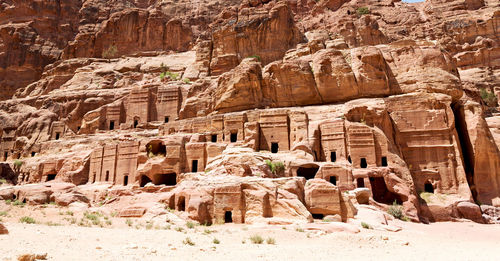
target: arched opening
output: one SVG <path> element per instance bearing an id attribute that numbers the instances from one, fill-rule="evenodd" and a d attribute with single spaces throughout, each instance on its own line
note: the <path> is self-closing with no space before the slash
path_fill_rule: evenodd
<path id="1" fill-rule="evenodd" d="M 303 177 L 307 180 L 312 179 L 314 178 L 319 168 L 319 166 L 315 165 L 305 165 L 307 166 L 302 166 L 298 168 L 297 172 L 297 176 L 299 176 Z"/>
<path id="2" fill-rule="evenodd" d="M 351 11 L 349 10 L 347 10 L 347 14 L 350 15 L 351 13 Z"/>
<path id="3" fill-rule="evenodd" d="M 367 163 L 366 158 L 361 158 L 360 161 L 360 168 L 367 168 Z"/>
<path id="4" fill-rule="evenodd" d="M 279 149 L 279 144 L 275 142 L 272 142 L 271 145 L 271 152 L 273 153 L 277 153 Z"/>
<path id="5" fill-rule="evenodd" d="M 381 159 L 381 166 L 388 166 L 387 159 L 387 157 L 383 156 Z"/>
<path id="6" fill-rule="evenodd" d="M 139 122 L 137 121 L 139 120 L 134 120 L 134 122 L 133 127 L 136 128 L 137 128 Z"/>
<path id="7" fill-rule="evenodd" d="M 147 184 L 151 182 L 152 182 L 150 178 L 145 175 L 142 175 L 140 179 L 140 187 L 144 187 Z"/>
<path id="8" fill-rule="evenodd" d="M 55 180 L 56 176 L 56 174 L 48 174 L 47 177 L 47 181 Z"/>
<path id="9" fill-rule="evenodd" d="M 357 188 L 361 188 L 365 187 L 364 180 L 364 178 L 357 178 L 356 180 L 357 184 Z"/>
<path id="10" fill-rule="evenodd" d="M 352 161 L 350 155 L 348 155 L 348 159 L 347 157 L 348 162 L 352 164 Z"/>
<path id="11" fill-rule="evenodd" d="M 232 143 L 237 142 L 237 132 L 233 132 L 235 133 L 231 133 L 230 136 L 230 142 Z"/>
<path id="12" fill-rule="evenodd" d="M 58 131 L 56 134 L 55 140 L 58 140 L 60 138 L 60 134 Z"/>
<path id="13" fill-rule="evenodd" d="M 329 178 L 329 182 L 334 185 L 337 185 L 337 177 L 335 176 L 330 176 Z"/>
<path id="14" fill-rule="evenodd" d="M 192 163 L 191 172 L 197 172 L 198 170 L 198 160 L 193 160 Z"/>
<path id="15" fill-rule="evenodd" d="M 185 198 L 184 196 L 180 196 L 177 204 L 177 210 L 180 211 L 185 211 Z"/>
<path id="16" fill-rule="evenodd" d="M 337 159 L 336 155 L 336 151 L 332 151 L 331 153 L 330 151 L 330 158 L 331 162 L 336 162 L 336 157 Z"/>
<path id="17" fill-rule="evenodd" d="M 32 151 L 31 153 L 31 157 L 34 157 L 36 154 L 36 152 Z"/>
<path id="18" fill-rule="evenodd" d="M 225 211 L 225 213 L 224 217 L 225 223 L 231 223 L 233 222 L 232 215 L 232 211 Z"/>
<path id="19" fill-rule="evenodd" d="M 212 134 L 211 137 L 211 142 L 215 142 L 213 143 L 217 142 L 217 134 Z"/>
<path id="20" fill-rule="evenodd" d="M 110 121 L 109 130 L 114 130 L 115 126 L 115 121 Z"/>
<path id="21" fill-rule="evenodd" d="M 126 175 L 125 174 L 123 182 L 123 186 L 127 186 L 128 184 L 128 176 Z"/>
<path id="22" fill-rule="evenodd" d="M 426 182 L 424 185 L 424 190 L 425 192 L 434 193 L 434 189 L 433 185 L 429 182 Z"/>
<path id="23" fill-rule="evenodd" d="M 171 186 L 176 185 L 176 173 L 170 173 L 168 174 L 155 174 L 153 177 L 153 181 L 152 179 L 153 184 L 158 185 L 164 185 Z"/>
<path id="24" fill-rule="evenodd" d="M 383 177 L 370 177 L 369 180 L 370 180 L 371 188 L 374 200 L 380 203 L 389 204 L 393 204 L 394 200 L 398 204 L 402 204 L 402 201 L 399 195 L 388 190 L 385 182 Z"/>
<path id="25" fill-rule="evenodd" d="M 164 119 L 164 123 L 168 123 L 169 121 L 169 116 L 165 116 Z"/>
<path id="26" fill-rule="evenodd" d="M 106 182 L 109 181 L 109 171 L 106 171 L 105 180 Z"/>

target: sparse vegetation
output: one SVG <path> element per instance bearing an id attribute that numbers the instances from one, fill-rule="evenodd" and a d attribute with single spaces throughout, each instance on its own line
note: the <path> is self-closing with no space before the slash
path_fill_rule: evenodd
<path id="1" fill-rule="evenodd" d="M 8 214 L 8 212 L 6 211 L 0 211 L 0 216 L 7 216 Z"/>
<path id="2" fill-rule="evenodd" d="M 160 73 L 160 79 L 162 80 L 166 77 L 167 77 L 171 80 L 176 81 L 174 80 L 178 80 L 179 76 L 179 74 L 177 73 L 172 72 L 168 71 L 163 71 L 165 72 Z"/>
<path id="3" fill-rule="evenodd" d="M 273 245 L 277 243 L 276 242 L 274 238 L 269 237 L 266 239 L 266 243 L 269 244 Z"/>
<path id="4" fill-rule="evenodd" d="M 408 221 L 408 219 L 404 214 L 403 208 L 400 204 L 399 206 L 395 200 L 392 205 L 388 208 L 387 213 L 395 217 L 396 218 L 404 221 Z"/>
<path id="5" fill-rule="evenodd" d="M 192 229 L 195 227 L 195 223 L 191 221 L 187 221 L 186 226 L 187 228 Z"/>
<path id="6" fill-rule="evenodd" d="M 250 241 L 254 244 L 261 244 L 265 241 L 264 240 L 260 235 L 254 235 L 250 237 Z"/>
<path id="7" fill-rule="evenodd" d="M 369 224 L 365 222 L 361 222 L 361 226 L 366 229 L 373 229 L 373 227 Z"/>
<path id="8" fill-rule="evenodd" d="M 187 78 L 184 78 L 183 81 L 184 83 L 189 84 L 191 83 L 191 80 Z"/>
<path id="9" fill-rule="evenodd" d="M 0 178 L 0 186 L 2 184 L 6 184 L 7 183 L 6 179 L 2 178 L 1 180 Z"/>
<path id="10" fill-rule="evenodd" d="M 24 216 L 20 218 L 19 221 L 19 222 L 24 223 L 31 224 L 35 224 L 36 222 L 37 221 L 33 218 L 28 216 Z"/>
<path id="11" fill-rule="evenodd" d="M 125 223 L 130 227 L 133 225 L 133 221 L 130 219 L 126 219 Z"/>
<path id="12" fill-rule="evenodd" d="M 212 242 L 215 244 L 220 244 L 220 241 L 216 238 L 214 238 Z"/>
<path id="13" fill-rule="evenodd" d="M 15 160 L 13 164 L 14 166 L 14 171 L 17 173 L 19 173 L 24 162 L 20 160 Z"/>
<path id="14" fill-rule="evenodd" d="M 261 59 L 260 56 L 256 55 L 252 55 L 247 57 L 248 58 L 256 58 L 260 63 Z"/>
<path id="15" fill-rule="evenodd" d="M 304 229 L 300 228 L 296 228 L 296 231 L 299 232 L 304 232 Z"/>
<path id="16" fill-rule="evenodd" d="M 487 106 L 492 107 L 496 107 L 497 103 L 497 98 L 494 93 L 489 91 L 484 88 L 480 89 L 480 94 L 481 98 Z"/>
<path id="17" fill-rule="evenodd" d="M 102 57 L 109 60 L 109 59 L 114 58 L 118 50 L 117 49 L 116 45 L 112 45 L 107 48 L 107 49 L 102 52 Z"/>
<path id="18" fill-rule="evenodd" d="M 285 168 L 283 163 L 278 161 L 279 162 L 273 162 L 269 160 L 266 160 L 265 162 L 268 166 L 273 174 L 275 174 L 279 172 L 284 171 Z"/>
<path id="19" fill-rule="evenodd" d="M 368 7 L 359 7 L 356 11 L 356 13 L 359 15 L 357 16 L 367 15 L 365 14 L 370 14 L 370 11 Z"/>
<path id="20" fill-rule="evenodd" d="M 22 207 L 26 204 L 25 203 L 19 200 L 14 200 L 16 201 L 12 202 L 13 207 L 14 206 L 18 206 Z"/>
<path id="21" fill-rule="evenodd" d="M 184 243 L 182 244 L 193 246 L 196 244 L 188 237 L 187 237 L 182 241 Z"/>
<path id="22" fill-rule="evenodd" d="M 426 192 L 420 192 L 419 194 L 420 198 L 426 202 L 427 203 L 432 203 L 431 197 L 433 194 L 434 193 Z"/>

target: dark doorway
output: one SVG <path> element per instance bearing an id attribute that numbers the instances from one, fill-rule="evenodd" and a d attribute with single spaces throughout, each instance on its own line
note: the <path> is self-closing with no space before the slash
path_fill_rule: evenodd
<path id="1" fill-rule="evenodd" d="M 168 123 L 169 121 L 169 116 L 165 116 L 164 119 L 164 123 Z"/>
<path id="2" fill-rule="evenodd" d="M 185 211 L 185 198 L 186 197 L 182 196 L 178 198 L 180 199 L 179 200 L 177 204 L 177 210 L 180 211 Z"/>
<path id="3" fill-rule="evenodd" d="M 48 174 L 47 177 L 47 181 L 55 180 L 56 176 L 56 174 Z"/>
<path id="4" fill-rule="evenodd" d="M 324 217 L 324 215 L 322 214 L 312 214 L 313 219 L 323 219 Z"/>
<path id="5" fill-rule="evenodd" d="M 57 131 L 55 139 L 58 140 L 60 137 L 60 133 L 58 132 Z"/>
<path id="6" fill-rule="evenodd" d="M 110 121 L 109 130 L 114 130 L 115 126 L 115 122 L 114 121 Z"/>
<path id="7" fill-rule="evenodd" d="M 348 155 L 348 159 L 347 157 L 348 162 L 352 164 L 352 161 L 350 155 Z"/>
<path id="8" fill-rule="evenodd" d="M 31 151 L 31 157 L 34 157 L 36 154 L 37 153 L 33 151 L 32 153 Z"/>
<path id="9" fill-rule="evenodd" d="M 428 182 L 424 184 L 424 190 L 425 192 L 434 193 L 434 189 L 433 185 L 429 182 Z"/>
<path id="10" fill-rule="evenodd" d="M 193 159 L 192 164 L 191 172 L 197 172 L 198 170 L 198 160 L 194 160 Z"/>
<path id="11" fill-rule="evenodd" d="M 153 176 L 153 184 L 158 185 L 166 185 L 171 186 L 176 185 L 176 175 L 175 173 L 172 173 L 168 174 L 157 174 Z"/>
<path id="12" fill-rule="evenodd" d="M 105 182 L 109 181 L 109 171 L 106 171 L 105 181 L 107 181 Z"/>
<path id="13" fill-rule="evenodd" d="M 128 184 L 128 176 L 126 175 L 125 174 L 123 182 L 123 186 L 127 186 Z"/>
<path id="14" fill-rule="evenodd" d="M 331 153 L 330 151 L 330 158 L 331 162 L 336 162 L 336 151 L 332 151 Z"/>
<path id="15" fill-rule="evenodd" d="M 385 156 L 381 158 L 381 166 L 388 166 L 387 160 L 387 156 L 386 158 Z"/>
<path id="16" fill-rule="evenodd" d="M 211 142 L 217 142 L 217 135 L 216 134 L 212 134 L 211 137 Z"/>
<path id="17" fill-rule="evenodd" d="M 279 144 L 274 142 L 272 142 L 271 145 L 271 152 L 273 153 L 277 153 L 279 149 Z"/>
<path id="18" fill-rule="evenodd" d="M 152 182 L 150 178 L 145 175 L 142 175 L 140 181 L 140 187 L 144 187 L 147 184 L 151 182 Z"/>
<path id="19" fill-rule="evenodd" d="M 332 185 L 337 185 L 337 177 L 335 176 L 330 176 L 329 179 L 330 183 L 334 184 Z"/>
<path id="20" fill-rule="evenodd" d="M 361 188 L 365 187 L 364 180 L 364 178 L 357 178 L 356 180 L 357 184 L 357 188 Z"/>
<path id="21" fill-rule="evenodd" d="M 4 161 L 7 161 L 8 157 L 8 152 L 4 152 Z"/>
<path id="22" fill-rule="evenodd" d="M 360 161 L 360 167 L 363 168 L 367 168 L 367 163 L 366 158 L 361 158 Z"/>
<path id="23" fill-rule="evenodd" d="M 393 204 L 394 200 L 398 204 L 402 204 L 402 200 L 401 200 L 400 196 L 388 190 L 385 182 L 383 177 L 370 177 L 369 180 L 370 180 L 371 188 L 374 200 L 380 203 L 389 204 Z"/>
<path id="24" fill-rule="evenodd" d="M 312 179 L 314 178 L 319 168 L 318 166 L 305 166 L 303 167 L 299 167 L 297 171 L 297 176 L 299 176 L 303 177 L 307 180 Z"/>
<path id="25" fill-rule="evenodd" d="M 134 126 L 133 124 L 134 128 L 137 128 L 138 124 L 138 120 L 134 120 Z"/>
<path id="26" fill-rule="evenodd" d="M 231 133 L 230 136 L 230 142 L 235 143 L 233 142 L 237 142 L 237 133 Z"/>
<path id="27" fill-rule="evenodd" d="M 96 172 L 94 172 L 93 179 L 94 184 L 96 181 Z"/>
<path id="28" fill-rule="evenodd" d="M 231 223 L 233 222 L 232 217 L 232 212 L 230 211 L 225 211 L 225 218 L 224 216 L 225 223 Z"/>

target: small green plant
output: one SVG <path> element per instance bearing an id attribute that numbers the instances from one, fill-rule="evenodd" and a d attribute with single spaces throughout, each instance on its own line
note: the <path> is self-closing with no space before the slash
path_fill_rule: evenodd
<path id="1" fill-rule="evenodd" d="M 166 73 L 165 72 L 161 72 L 160 75 L 160 79 L 163 80 L 164 80 L 164 79 L 166 75 Z"/>
<path id="2" fill-rule="evenodd" d="M 260 63 L 261 59 L 259 55 L 253 55 L 246 57 L 249 58 L 256 58 Z"/>
<path id="3" fill-rule="evenodd" d="M 12 200 L 7 200 L 4 202 L 8 205 L 10 205 L 12 202 Z"/>
<path id="4" fill-rule="evenodd" d="M 187 221 L 186 226 L 187 228 L 192 229 L 195 227 L 195 223 L 190 221 Z"/>
<path id="5" fill-rule="evenodd" d="M 205 229 L 203 233 L 204 235 L 208 235 L 212 233 L 213 231 L 209 229 Z"/>
<path id="6" fill-rule="evenodd" d="M 279 162 L 273 162 L 269 160 L 265 160 L 265 162 L 270 169 L 273 174 L 275 174 L 279 172 L 284 171 L 285 167 L 283 163 L 278 161 Z"/>
<path id="7" fill-rule="evenodd" d="M 261 244 L 265 241 L 264 240 L 260 235 L 254 235 L 249 238 L 252 243 L 255 244 Z"/>
<path id="8" fill-rule="evenodd" d="M 182 232 L 185 230 L 181 227 L 176 227 L 174 230 L 178 232 Z"/>
<path id="9" fill-rule="evenodd" d="M 62 226 L 62 224 L 53 222 L 51 221 L 50 221 L 45 224 L 48 226 Z"/>
<path id="10" fill-rule="evenodd" d="M 26 204 L 25 203 L 19 200 L 15 200 L 12 204 L 14 206 L 18 206 L 22 207 Z"/>
<path id="11" fill-rule="evenodd" d="M 187 78 L 184 78 L 183 81 L 184 83 L 189 84 L 191 83 L 191 80 Z"/>
<path id="12" fill-rule="evenodd" d="M 116 46 L 114 45 L 112 45 L 107 48 L 107 49 L 102 52 L 102 57 L 109 60 L 115 56 L 117 52 L 118 51 Z"/>
<path id="13" fill-rule="evenodd" d="M 273 245 L 277 243 L 276 242 L 274 238 L 269 237 L 266 239 L 266 243 L 269 244 Z"/>
<path id="14" fill-rule="evenodd" d="M 130 219 L 126 219 L 125 223 L 130 227 L 133 225 L 133 221 Z"/>
<path id="15" fill-rule="evenodd" d="M 484 88 L 481 88 L 480 90 L 480 94 L 481 98 L 487 106 L 494 107 L 496 107 L 497 102 L 497 98 L 493 92 L 488 91 Z"/>
<path id="16" fill-rule="evenodd" d="M 196 244 L 188 237 L 187 237 L 182 241 L 184 243 L 182 244 L 193 246 Z"/>
<path id="17" fill-rule="evenodd" d="M 6 179 L 2 178 L 1 180 L 0 178 L 0 186 L 2 184 L 6 184 L 7 183 Z"/>
<path id="18" fill-rule="evenodd" d="M 17 173 L 19 173 L 24 162 L 20 160 L 16 159 L 18 160 L 15 160 L 13 164 L 14 166 L 14 171 Z"/>
<path id="19" fill-rule="evenodd" d="M 152 223 L 148 223 L 146 226 L 147 231 L 148 230 L 151 230 L 153 228 L 153 224 Z"/>
<path id="20" fill-rule="evenodd" d="M 6 211 L 0 211 L 0 216 L 7 216 L 8 214 L 8 212 Z"/>
<path id="21" fill-rule="evenodd" d="M 91 221 L 95 221 L 99 220 L 99 216 L 94 212 L 93 213 L 87 212 L 85 212 L 84 215 L 84 217 Z"/>
<path id="22" fill-rule="evenodd" d="M 35 224 L 36 222 L 34 218 L 28 216 L 24 216 L 20 218 L 19 221 L 19 222 L 24 223 L 31 224 Z"/>
<path id="23" fill-rule="evenodd" d="M 220 241 L 216 238 L 214 238 L 212 242 L 215 244 L 220 244 Z"/>
<path id="24" fill-rule="evenodd" d="M 304 232 L 304 229 L 300 228 L 296 228 L 296 231 L 299 232 Z"/>
<path id="25" fill-rule="evenodd" d="M 402 220 L 406 220 L 407 219 L 404 214 L 403 207 L 396 202 L 395 200 L 392 205 L 388 208 L 387 213 L 398 219 Z"/>
<path id="26" fill-rule="evenodd" d="M 365 222 L 361 222 L 361 226 L 366 229 L 373 229 L 371 225 Z"/>
<path id="27" fill-rule="evenodd" d="M 358 16 L 367 15 L 365 14 L 370 14 L 370 11 L 368 7 L 359 7 L 356 11 L 358 15 Z"/>

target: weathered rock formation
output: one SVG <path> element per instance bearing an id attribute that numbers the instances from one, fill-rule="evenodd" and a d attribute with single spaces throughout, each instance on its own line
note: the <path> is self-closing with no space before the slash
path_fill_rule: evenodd
<path id="1" fill-rule="evenodd" d="M 0 49 L 0 161 L 0 177 L 15 186 L 0 187 L 0 199 L 25 201 L 30 204 L 53 202 L 63 206 L 78 202 L 93 204 L 103 201 L 108 193 L 124 196 L 145 194 L 200 223 L 232 222 L 277 224 L 298 221 L 307 222 L 324 217 L 344 221 L 360 216 L 375 217 L 379 226 L 387 226 L 386 217 L 375 210 L 385 210 L 392 204 L 401 205 L 406 217 L 414 221 L 439 221 L 465 218 L 480 222 L 498 222 L 496 209 L 500 206 L 500 122 L 496 113 L 500 98 L 499 5 L 496 1 L 433 0 L 415 4 L 393 1 L 244 1 L 203 2 L 194 7 L 190 1 L 163 2 L 95 0 L 59 3 L 19 2 L 6 1 L 0 7 Z M 145 214 L 150 206 L 132 205 L 119 211 L 121 217 L 137 217 Z"/>

